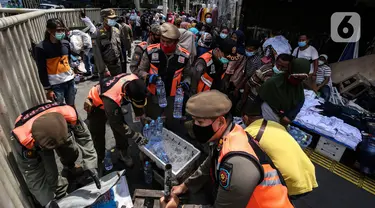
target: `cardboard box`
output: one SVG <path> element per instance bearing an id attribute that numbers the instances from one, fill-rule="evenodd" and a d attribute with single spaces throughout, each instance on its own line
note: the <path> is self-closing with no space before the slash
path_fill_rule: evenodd
<path id="1" fill-rule="evenodd" d="M 334 140 L 328 139 L 326 138 L 321 136 L 317 145 L 315 149 L 315 151 L 327 157 L 339 162 L 342 156 L 346 149 L 346 147 L 333 141 Z"/>

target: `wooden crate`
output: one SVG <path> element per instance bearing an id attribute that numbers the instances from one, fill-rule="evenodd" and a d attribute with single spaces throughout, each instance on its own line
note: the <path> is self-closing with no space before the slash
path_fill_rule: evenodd
<path id="1" fill-rule="evenodd" d="M 147 207 L 147 204 L 144 203 L 151 200 L 151 205 L 153 201 L 153 205 L 149 206 L 151 207 L 156 208 L 160 208 L 160 199 L 164 194 L 162 190 L 158 190 L 142 189 L 136 189 L 133 196 L 134 208 L 143 208 Z"/>

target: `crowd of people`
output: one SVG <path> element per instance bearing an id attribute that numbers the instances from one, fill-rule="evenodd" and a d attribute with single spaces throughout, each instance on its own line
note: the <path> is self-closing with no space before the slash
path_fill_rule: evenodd
<path id="1" fill-rule="evenodd" d="M 112 129 L 121 160 L 129 168 L 134 164 L 130 154 L 132 147 L 128 143 L 128 139 L 133 139 L 138 146 L 147 143 L 147 138 L 130 128 L 124 120 L 122 105 L 130 104 L 135 114 L 144 124 L 149 119 L 165 118 L 165 128 L 177 132 L 186 131 L 189 136 L 208 148 L 207 158 L 189 178 L 179 186 L 173 187 L 170 202 L 160 199 L 163 207 L 173 208 L 178 206 L 179 201 L 177 196 L 188 191 L 195 193 L 208 183 L 212 189 L 213 199 L 210 204 L 215 207 L 293 207 L 291 201 L 307 194 L 317 187 L 314 165 L 286 129 L 299 112 L 304 102 L 304 88 L 312 89 L 326 100 L 330 98 L 330 69 L 327 63 L 328 55 L 319 55 L 314 47 L 309 45 L 309 37 L 305 34 L 300 35 L 297 49 L 292 50 L 286 38 L 274 31 L 266 41 L 247 38 L 242 30 L 232 30 L 225 25 L 213 25 L 212 13 L 205 13 L 202 22 L 183 12 L 163 14 L 147 11 L 142 14 L 133 10 L 120 16 L 116 15 L 113 9 L 102 9 L 101 14 L 102 22 L 96 27 L 82 11 L 81 18 L 89 28 L 88 33 L 81 33 L 67 30 L 62 20 L 56 18 L 48 20 L 44 40 L 36 47 L 35 56 L 40 78 L 48 99 L 55 102 L 39 105 L 24 112 L 17 120 L 13 133 L 20 168 L 32 193 L 40 204 L 44 206 L 53 203 L 55 199 L 65 195 L 64 189 L 65 185 L 58 176 L 53 151 L 58 153 L 66 171 L 70 174 L 77 175 L 76 161 L 79 147 L 83 158 L 83 170 L 89 174 L 100 188 L 99 176 L 105 154 L 105 126 L 107 121 Z M 75 79 L 79 66 L 85 68 L 84 77 L 99 76 L 99 82 L 90 90 L 84 105 L 89 123 L 88 127 L 79 117 L 75 109 L 83 106 L 75 106 Z M 180 88 L 184 90 L 184 116 L 181 120 L 173 117 L 176 91 Z M 164 82 L 166 97 L 166 107 L 160 107 L 158 97 L 160 93 L 156 85 L 158 79 Z M 242 127 L 234 122 L 234 117 L 242 117 Z M 74 36 L 82 38 L 82 45 L 74 42 Z M 133 51 L 131 46 L 134 40 L 139 40 Z"/>

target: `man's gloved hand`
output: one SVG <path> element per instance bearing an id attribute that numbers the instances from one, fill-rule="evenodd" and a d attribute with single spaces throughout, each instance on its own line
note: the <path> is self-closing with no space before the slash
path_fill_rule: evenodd
<path id="1" fill-rule="evenodd" d="M 181 82 L 180 84 L 183 89 L 185 92 L 189 92 L 190 90 L 190 85 L 186 82 Z"/>
<path id="2" fill-rule="evenodd" d="M 92 178 L 95 183 L 97 188 L 100 189 L 101 189 L 101 184 L 99 179 L 97 170 L 95 169 L 89 169 L 84 171 Z"/>
<path id="3" fill-rule="evenodd" d="M 159 75 L 153 74 L 151 74 L 147 76 L 147 81 L 148 83 L 146 84 L 156 84 L 158 76 Z"/>
<path id="4" fill-rule="evenodd" d="M 148 143 L 148 139 L 142 135 L 138 132 L 136 132 L 134 136 L 135 140 L 134 140 L 137 145 L 142 146 Z"/>

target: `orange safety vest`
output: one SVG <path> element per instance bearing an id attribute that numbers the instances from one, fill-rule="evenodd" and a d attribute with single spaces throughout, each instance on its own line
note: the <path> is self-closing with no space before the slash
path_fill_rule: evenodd
<path id="1" fill-rule="evenodd" d="M 198 93 L 210 90 L 213 82 L 213 78 L 208 74 L 206 70 L 205 70 L 200 79 L 198 83 L 197 92 Z M 214 64 L 212 58 L 212 50 L 201 55 L 199 58 L 204 60 L 206 64 L 206 69 L 210 67 Z M 221 77 L 221 79 L 223 79 L 225 74 L 224 72 Z"/>
<path id="2" fill-rule="evenodd" d="M 59 113 L 64 116 L 68 124 L 75 125 L 78 118 L 76 110 L 72 107 L 68 105 L 64 104 L 52 103 L 46 103 L 34 107 L 24 112 L 16 119 L 15 123 L 15 127 L 12 132 L 12 133 L 18 140 L 20 144 L 28 149 L 33 149 L 35 141 L 34 140 L 31 133 L 32 125 L 35 120 L 41 116 L 48 113 L 55 112 Z"/>
<path id="3" fill-rule="evenodd" d="M 95 107 L 100 107 L 98 108 L 104 109 L 104 105 L 102 99 L 100 97 L 100 88 L 99 84 L 98 84 L 91 88 L 90 92 L 89 90 L 88 98 L 92 103 L 94 108 Z"/>
<path id="4" fill-rule="evenodd" d="M 180 46 L 177 47 L 174 56 L 169 63 L 166 63 L 167 59 L 166 55 L 162 51 L 160 47 L 160 43 L 155 44 L 147 46 L 147 53 L 149 57 L 150 62 L 150 66 L 149 75 L 154 74 L 159 75 L 159 68 L 160 68 L 166 71 L 169 70 L 175 70 L 173 77 L 172 84 L 170 92 L 170 96 L 175 96 L 177 88 L 181 81 L 182 77 L 182 72 L 184 68 L 189 60 L 190 53 L 187 50 Z M 149 83 L 148 90 L 154 95 L 156 95 L 156 85 Z"/>
<path id="5" fill-rule="evenodd" d="M 287 188 L 281 175 L 270 159 L 251 138 L 249 138 L 245 131 L 239 125 L 235 125 L 232 131 L 227 135 L 223 137 L 219 143 L 222 143 L 221 149 L 219 155 L 217 173 L 215 179 L 219 183 L 221 178 L 225 178 L 226 173 L 221 170 L 220 167 L 221 162 L 227 158 L 237 154 L 248 158 L 255 161 L 260 165 L 260 169 L 263 169 L 263 173 L 261 173 L 261 180 L 253 192 L 246 207 L 249 208 L 293 208 L 293 206 L 289 200 Z"/>
<path id="6" fill-rule="evenodd" d="M 101 88 L 101 96 L 107 97 L 114 101 L 115 102 L 120 106 L 121 106 L 121 102 L 125 92 L 123 92 L 123 86 L 133 80 L 138 79 L 137 75 L 131 74 L 127 74 L 123 73 L 106 80 L 102 83 Z"/>

